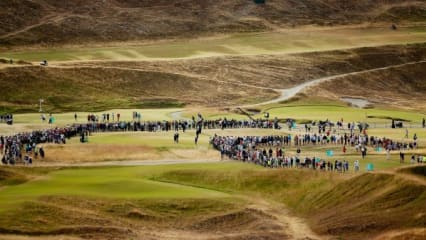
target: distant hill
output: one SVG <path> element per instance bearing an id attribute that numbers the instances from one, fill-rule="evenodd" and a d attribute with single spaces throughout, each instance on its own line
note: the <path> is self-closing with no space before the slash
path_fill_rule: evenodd
<path id="1" fill-rule="evenodd" d="M 102 42 L 165 38 L 217 33 L 260 31 L 284 27 L 290 27 L 302 25 L 340 25 L 376 22 L 383 22 L 389 24 L 393 22 L 422 22 L 426 20 L 426 2 L 413 0 L 359 0 L 355 1 L 341 0 L 266 0 L 266 4 L 255 4 L 253 0 L 218 0 L 214 1 L 198 0 L 71 0 L 64 1 L 50 0 L 9 0 L 0 2 L 0 45 L 9 46 L 39 44 L 68 44 L 92 42 Z"/>

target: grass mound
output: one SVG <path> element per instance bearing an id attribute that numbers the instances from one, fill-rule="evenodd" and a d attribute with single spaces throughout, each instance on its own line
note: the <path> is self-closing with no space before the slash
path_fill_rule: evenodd
<path id="1" fill-rule="evenodd" d="M 30 235 L 31 236 L 60 235 L 77 236 L 85 238 L 111 239 L 126 238 L 138 238 L 139 230 L 146 229 L 150 231 L 155 230 L 195 231 L 194 226 L 206 226 L 206 219 L 213 219 L 221 214 L 228 212 L 244 212 L 246 216 L 256 215 L 262 217 L 260 214 L 242 210 L 244 203 L 240 202 L 240 206 L 236 204 L 230 199 L 217 200 L 213 199 L 149 199 L 139 200 L 94 198 L 63 196 L 46 196 L 36 200 L 23 203 L 20 208 L 0 214 L 0 234 Z M 222 233 L 227 231 L 221 231 L 217 222 L 217 228 L 213 228 L 207 231 L 218 231 Z M 236 226 L 237 221 L 242 219 L 238 218 L 234 221 Z M 215 224 L 209 223 L 210 228 Z M 228 223 L 233 221 L 229 219 Z"/>
<path id="2" fill-rule="evenodd" d="M 413 174 L 420 177 L 426 178 L 426 166 L 424 165 L 420 165 L 422 166 L 418 166 L 406 168 L 401 169 L 400 172 L 404 173 Z"/>
<path id="3" fill-rule="evenodd" d="M 260 169 L 228 173 L 217 171 L 203 171 L 179 170 L 165 173 L 160 177 L 172 181 L 205 187 L 217 188 L 260 195 L 284 202 L 294 210 L 309 219 L 314 231 L 320 234 L 338 236 L 350 239 L 370 238 L 391 230 L 402 229 L 421 228 L 426 222 L 426 209 L 424 203 L 426 199 L 426 186 L 420 184 L 393 174 L 365 174 L 347 179 L 343 177 L 308 171 L 282 170 L 275 171 Z"/>
<path id="4" fill-rule="evenodd" d="M 0 186 L 9 185 L 15 185 L 23 183 L 27 181 L 28 181 L 28 177 L 25 176 L 25 175 L 12 170 L 0 168 Z"/>
<path id="5" fill-rule="evenodd" d="M 424 203 L 426 200 L 426 186 L 422 185 L 387 174 L 365 174 L 339 184 L 312 201 L 312 225 L 314 230 L 322 234 L 329 234 L 337 236 L 345 236 L 345 239 L 357 239 L 360 237 L 371 237 L 375 236 L 379 233 L 388 231 L 394 229 L 405 229 L 421 227 L 426 223 L 425 207 Z"/>

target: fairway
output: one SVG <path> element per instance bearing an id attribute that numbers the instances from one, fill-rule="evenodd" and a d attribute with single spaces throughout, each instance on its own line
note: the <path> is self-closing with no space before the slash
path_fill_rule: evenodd
<path id="1" fill-rule="evenodd" d="M 11 186 L 1 190 L 0 203 L 0 211 L 10 210 L 11 207 L 26 201 L 30 201 L 45 196 L 76 196 L 125 199 L 164 198 L 225 198 L 229 196 L 224 193 L 210 190 L 148 180 L 150 176 L 166 171 L 160 167 L 112 167 L 110 168 L 100 168 L 74 169 L 55 171 L 50 172 L 47 176 L 37 178 L 27 183 L 16 186 Z M 207 165 L 206 168 L 209 169 L 228 167 L 224 166 Z M 185 166 L 171 166 L 167 170 L 185 168 Z M 190 167 L 197 168 L 197 165 Z"/>
<path id="2" fill-rule="evenodd" d="M 383 126 L 383 123 L 390 127 L 392 119 L 401 120 L 407 122 L 406 126 L 410 127 L 411 125 L 418 126 L 423 118 L 426 117 L 426 114 L 419 112 L 413 112 L 407 111 L 379 109 L 381 108 L 363 109 L 333 104 L 321 105 L 317 104 L 307 105 L 301 104 L 290 104 L 282 106 L 276 106 L 266 107 L 262 109 L 265 112 L 269 112 L 272 118 L 277 117 L 281 119 L 289 118 L 293 118 L 300 121 L 324 120 L 328 119 L 335 122 L 342 119 L 346 122 L 364 122 L 371 123 L 373 128 L 375 122 L 379 126 Z M 262 117 L 262 113 L 254 116 L 256 118 Z"/>
<path id="3" fill-rule="evenodd" d="M 379 124 L 376 126 L 390 125 L 392 119 L 401 120 L 407 122 L 408 127 L 419 125 L 420 122 L 426 114 L 421 112 L 392 109 L 371 108 L 367 109 L 354 108 L 338 102 L 319 103 L 307 102 L 303 102 L 267 105 L 255 110 L 260 112 L 251 116 L 256 119 L 264 117 L 264 112 L 268 112 L 271 119 L 277 118 L 282 119 L 292 118 L 301 121 L 327 120 L 336 121 L 343 119 L 346 122 L 365 122 L 373 124 Z M 200 113 L 208 120 L 228 119 L 247 120 L 249 119 L 245 114 L 211 108 L 167 108 L 165 109 L 114 109 L 98 112 L 81 112 L 53 113 L 52 115 L 55 119 L 54 125 L 61 126 L 69 124 L 77 124 L 87 122 L 87 115 L 92 114 L 97 115 L 102 122 L 102 114 L 109 113 L 112 121 L 112 113 L 116 116 L 119 112 L 121 121 L 133 121 L 132 116 L 133 111 L 141 114 L 141 121 L 163 121 L 186 120 L 190 119 Z M 37 125 L 44 127 L 48 127 L 47 122 L 42 123 L 41 114 L 32 113 L 26 114 L 15 114 L 14 119 L 16 124 Z M 74 114 L 77 114 L 77 120 L 74 119 Z M 46 113 L 45 117 L 50 117 Z"/>
<path id="4" fill-rule="evenodd" d="M 361 47 L 423 42 L 426 38 L 426 28 L 420 27 L 414 27 L 402 28 L 397 31 L 392 31 L 386 27 L 377 28 L 341 28 L 337 29 L 325 28 L 307 28 L 306 29 L 284 30 L 273 32 L 249 33 L 243 33 L 188 40 L 179 40 L 167 41 L 151 44 L 125 43 L 125 48 L 119 42 L 116 46 L 104 47 L 94 47 L 62 48 L 38 49 L 10 51 L 4 51 L 0 52 L 0 58 L 17 59 L 32 62 L 38 62 L 43 59 L 53 62 L 76 61 L 127 61 L 193 58 L 228 55 L 250 55 L 273 54 L 284 54 L 317 51 L 323 51 Z"/>
<path id="5" fill-rule="evenodd" d="M 102 114 L 107 113 L 111 115 L 111 121 L 113 112 L 116 120 L 118 114 L 120 114 L 120 121 L 133 121 L 132 115 L 134 111 L 142 114 L 141 119 L 145 121 L 168 120 L 175 120 L 172 115 L 172 113 L 182 111 L 182 109 L 166 108 L 168 109 L 113 109 L 105 111 L 97 112 L 81 112 L 57 113 L 52 113 L 56 124 L 61 125 L 69 124 L 74 123 L 87 123 L 87 115 L 92 114 L 96 115 L 102 119 Z M 15 123 L 25 123 L 30 124 L 41 123 L 41 114 L 33 113 L 28 114 L 17 114 L 15 118 Z M 77 120 L 75 120 L 74 115 L 77 114 Z M 49 117 L 46 113 L 45 117 Z"/>

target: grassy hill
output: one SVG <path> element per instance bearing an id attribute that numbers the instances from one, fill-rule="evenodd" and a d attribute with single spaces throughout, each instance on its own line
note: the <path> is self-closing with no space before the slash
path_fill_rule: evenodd
<path id="1" fill-rule="evenodd" d="M 291 27 L 301 25 L 334 25 L 368 23 L 384 23 L 388 26 L 393 22 L 403 23 L 424 22 L 426 18 L 425 2 L 415 0 L 395 0 L 377 1 L 373 0 L 351 1 L 325 0 L 267 0 L 265 4 L 258 5 L 249 0 L 235 0 L 231 1 L 221 0 L 214 1 L 194 0 L 150 0 L 146 1 L 124 0 L 61 1 L 49 0 L 14 0 L 0 2 L 0 45 L 7 46 L 42 44 L 48 45 L 55 44 L 71 44 L 93 42 L 104 42 L 149 39 L 161 39 L 175 37 L 192 37 L 196 35 L 209 35 L 215 33 L 226 33 L 262 31 L 285 27 Z"/>
<path id="2" fill-rule="evenodd" d="M 224 189 L 253 194 L 283 202 L 295 211 L 308 219 L 314 231 L 324 236 L 333 236 L 338 239 L 374 239 L 379 236 L 383 239 L 393 238 L 387 233 L 395 230 L 400 233 L 399 239 L 422 239 L 422 233 L 421 229 L 426 222 L 425 207 L 426 188 L 422 179 L 413 175 L 407 175 L 385 173 L 363 174 L 347 179 L 331 174 L 308 172 L 296 172 L 291 170 L 273 171 L 263 171 L 259 169 L 241 171 L 237 178 L 234 173 L 228 173 L 224 171 L 200 171 L 182 170 L 166 172 L 159 178 L 177 183 L 216 189 Z M 419 168 L 424 170 L 424 166 Z"/>
<path id="3" fill-rule="evenodd" d="M 426 44 L 420 44 L 391 46 L 353 49 L 285 55 L 231 56 L 190 59 L 175 61 L 112 61 L 64 62 L 47 67 L 31 66 L 0 68 L 0 101 L 4 107 L 0 111 L 29 111 L 37 108 L 38 99 L 42 98 L 46 100 L 45 105 L 49 111 L 94 111 L 114 108 L 133 107 L 178 107 L 187 104 L 201 106 L 225 107 L 233 105 L 254 103 L 276 98 L 279 94 L 272 89 L 288 88 L 312 79 L 426 60 Z M 342 77 L 322 84 L 294 98 L 303 102 L 325 98 L 332 101 L 339 101 L 341 96 L 363 97 L 379 105 L 382 100 L 393 99 L 385 105 L 409 109 L 424 109 L 424 63 L 420 63 Z M 417 104 L 406 104 L 416 100 Z M 346 87 L 336 89 L 336 85 Z"/>
<path id="4" fill-rule="evenodd" d="M 0 196 L 0 238 L 5 239 L 18 235 L 49 237 L 56 240 L 65 237 L 77 237 L 95 239 L 139 238 L 158 239 L 170 238 L 177 239 L 293 239 L 297 236 L 318 236 L 306 230 L 295 215 L 303 217 L 317 234 L 335 239 L 422 239 L 422 229 L 425 223 L 425 196 L 426 190 L 424 179 L 414 174 L 395 171 L 360 174 L 346 174 L 290 169 L 267 169 L 249 164 L 230 162 L 208 164 L 194 164 L 159 166 L 108 167 L 96 168 L 7 168 L 0 172 L 0 185 L 5 185 Z M 10 178 L 13 173 L 28 179 L 13 185 L 4 181 Z M 284 211 L 283 202 L 292 211 Z"/>

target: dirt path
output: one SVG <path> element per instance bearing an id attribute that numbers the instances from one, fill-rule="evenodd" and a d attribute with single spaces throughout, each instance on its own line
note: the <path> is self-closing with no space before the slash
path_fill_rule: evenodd
<path id="1" fill-rule="evenodd" d="M 307 88 L 320 84 L 320 83 L 350 76 L 354 76 L 360 74 L 367 73 L 394 68 L 397 68 L 409 65 L 413 65 L 422 63 L 426 63 L 426 60 L 421 60 L 423 61 L 410 62 L 402 64 L 389 66 L 378 68 L 342 74 L 326 77 L 311 80 L 296 86 L 292 88 L 286 89 L 273 89 L 276 91 L 280 92 L 281 96 L 275 99 L 268 101 L 256 104 L 241 106 L 239 107 L 252 107 L 270 104 L 277 103 L 288 100 L 294 97 L 299 93 L 303 92 Z"/>
<path id="2" fill-rule="evenodd" d="M 290 239 L 299 240 L 319 240 L 324 238 L 317 235 L 312 231 L 308 225 L 303 219 L 293 216 L 290 212 L 285 205 L 277 203 L 278 202 L 268 201 L 262 198 L 253 198 L 244 196 L 244 198 L 248 199 L 250 203 L 249 207 L 254 209 L 259 210 L 271 216 L 275 217 L 285 230 L 285 234 L 290 235 Z"/>
<path id="3" fill-rule="evenodd" d="M 0 35 L 0 39 L 4 39 L 8 37 L 14 36 L 28 31 L 32 29 L 43 25 L 47 23 L 58 23 L 63 20 L 70 17 L 80 17 L 87 18 L 87 17 L 83 15 L 73 14 L 63 14 L 53 13 L 55 14 L 50 14 L 45 16 L 39 20 L 39 22 L 25 27 L 12 32 L 7 33 L 1 36 Z"/>

